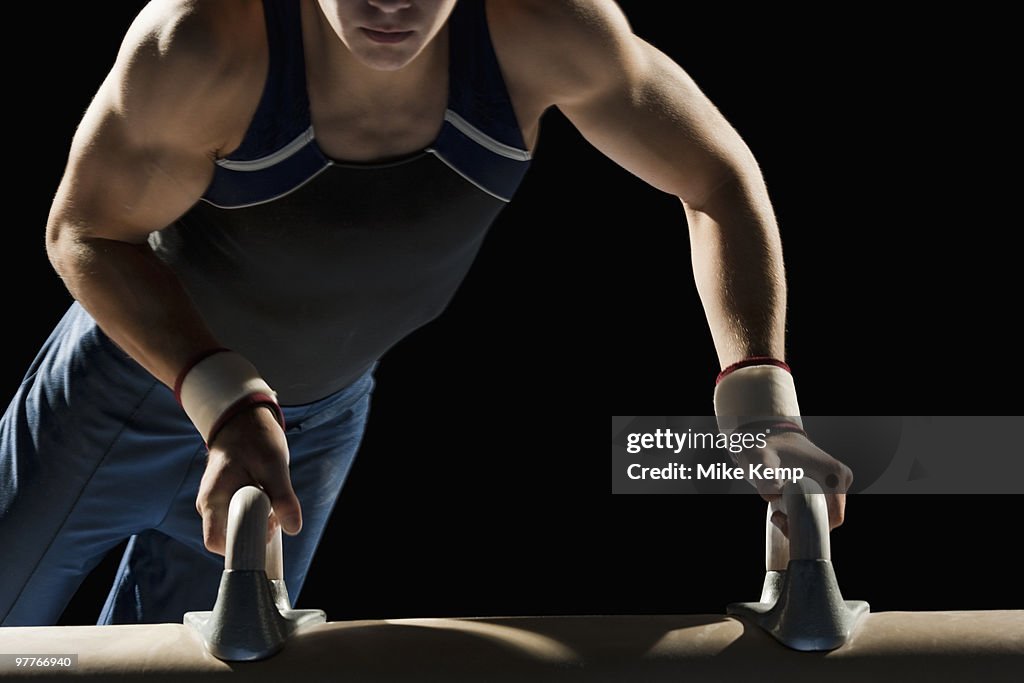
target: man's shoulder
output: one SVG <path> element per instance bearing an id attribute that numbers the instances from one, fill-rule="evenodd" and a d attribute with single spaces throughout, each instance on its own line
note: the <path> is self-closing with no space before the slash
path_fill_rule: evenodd
<path id="1" fill-rule="evenodd" d="M 622 10 L 614 0 L 486 0 L 492 27 L 507 25 L 510 30 L 524 33 L 522 37 L 529 39 L 531 35 L 538 34 L 545 37 L 561 33 L 569 40 L 585 39 L 603 30 L 614 30 L 623 17 Z"/>
<path id="2" fill-rule="evenodd" d="M 150 0 L 137 17 L 125 38 L 125 47 L 130 49 L 142 47 L 163 60 L 175 62 L 199 62 L 209 68 L 215 68 L 252 57 L 252 53 L 265 47 L 265 27 L 261 0 Z"/>
<path id="3" fill-rule="evenodd" d="M 243 131 L 237 130 L 239 120 L 247 120 L 256 106 L 263 86 L 267 65 L 266 32 L 261 0 L 151 0 L 136 17 L 124 38 L 115 64 L 94 102 L 93 109 L 112 113 L 127 124 L 123 130 L 140 144 L 152 144 L 153 139 L 162 139 L 164 144 L 192 144 L 215 150 L 237 143 Z"/>
<path id="4" fill-rule="evenodd" d="M 511 78 L 523 81 L 522 86 L 531 90 L 540 87 L 556 92 L 575 91 L 597 79 L 604 79 L 625 66 L 635 37 L 622 11 L 614 0 L 486 0 L 489 24 L 496 50 L 504 68 L 512 71 Z"/>

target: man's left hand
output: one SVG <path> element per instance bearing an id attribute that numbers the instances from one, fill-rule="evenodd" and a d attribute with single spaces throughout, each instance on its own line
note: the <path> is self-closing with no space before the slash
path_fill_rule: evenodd
<path id="1" fill-rule="evenodd" d="M 749 473 L 749 465 L 762 465 L 766 468 L 802 468 L 805 477 L 812 479 L 819 485 L 824 493 L 828 511 L 830 529 L 840 526 L 844 519 L 846 494 L 853 481 L 852 470 L 818 447 L 802 434 L 795 432 L 788 432 L 768 436 L 764 448 L 748 448 L 733 457 Z M 785 480 L 771 479 L 755 479 L 749 481 L 766 501 L 777 500 L 781 495 Z M 770 520 L 788 536 L 788 528 L 786 514 L 777 510 Z"/>

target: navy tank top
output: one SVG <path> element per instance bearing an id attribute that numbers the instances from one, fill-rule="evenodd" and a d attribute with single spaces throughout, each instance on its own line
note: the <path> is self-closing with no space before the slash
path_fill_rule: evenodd
<path id="1" fill-rule="evenodd" d="M 214 176 L 202 199 L 171 226 L 149 236 L 154 252 L 176 272 L 212 331 L 223 344 L 245 355 L 256 365 L 286 406 L 311 402 L 347 386 L 398 341 L 440 314 L 466 275 L 493 220 L 516 191 L 530 161 L 489 36 L 483 0 L 459 0 L 449 20 L 449 95 L 443 124 L 437 139 L 421 152 L 387 163 L 347 163 L 329 159 L 318 146 L 308 103 L 299 3 L 294 0 L 264 0 L 269 48 L 269 72 L 258 108 L 238 150 L 217 162 Z"/>

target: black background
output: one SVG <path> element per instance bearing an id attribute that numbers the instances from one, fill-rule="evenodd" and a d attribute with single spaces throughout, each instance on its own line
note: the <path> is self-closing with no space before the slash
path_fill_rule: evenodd
<path id="1" fill-rule="evenodd" d="M 312 569 L 299 606 L 324 608 L 332 620 L 452 615 L 721 612 L 728 601 L 756 599 L 763 570 L 763 504 L 754 496 L 611 496 L 604 437 L 610 414 L 709 414 L 717 360 L 692 280 L 684 215 L 677 200 L 650 188 L 594 151 L 556 111 L 545 118 L 535 162 L 516 199 L 497 221 L 473 270 L 446 314 L 394 348 L 381 362 L 367 436 Z M 996 396 L 1016 369 L 1003 365 L 1019 346 L 1005 322 L 1019 316 L 1020 280 L 1013 237 L 1020 224 L 997 168 L 1008 147 L 999 114 L 1007 84 L 992 31 L 1009 19 L 986 15 L 896 17 L 863 5 L 827 17 L 771 12 L 632 1 L 621 3 L 637 34 L 664 50 L 688 71 L 746 139 L 763 168 L 783 233 L 790 289 L 788 352 L 805 414 L 1004 414 L 1020 411 Z M 7 268 L 0 271 L 10 323 L 0 387 L 10 397 L 30 360 L 71 300 L 44 257 L 43 226 L 76 123 L 112 62 L 124 30 L 144 2 L 20 4 L 14 24 L 38 36 L 37 50 L 8 58 L 9 158 L 18 174 L 7 185 Z M 846 597 L 869 600 L 876 610 L 1020 608 L 1019 571 L 1000 548 L 1016 537 L 1020 496 L 860 496 L 850 500 L 847 524 L 832 535 L 835 565 Z M 99 566 L 70 605 L 61 623 L 93 623 L 117 562 L 113 555 Z"/>

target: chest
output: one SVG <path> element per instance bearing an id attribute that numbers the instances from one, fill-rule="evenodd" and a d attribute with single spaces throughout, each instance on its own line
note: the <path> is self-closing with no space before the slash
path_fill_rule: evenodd
<path id="1" fill-rule="evenodd" d="M 448 78 L 445 72 L 433 74 L 425 86 L 395 102 L 372 102 L 360 97 L 354 97 L 344 83 L 333 83 L 313 71 L 309 76 L 309 103 L 313 129 L 319 146 L 327 156 L 333 159 L 360 162 L 373 161 L 404 156 L 421 150 L 433 144 L 441 129 L 448 102 Z"/>
<path id="2" fill-rule="evenodd" d="M 412 98 L 398 105 L 388 106 L 373 106 L 346 99 L 344 87 L 332 87 L 328 84 L 312 85 L 309 94 L 312 125 L 318 145 L 330 159 L 358 162 L 378 161 L 405 156 L 418 152 L 434 144 L 443 126 L 448 105 L 447 77 L 438 77 L 434 88 L 420 98 Z M 541 109 L 529 98 L 510 91 L 510 99 L 527 150 L 534 150 L 539 133 Z"/>

